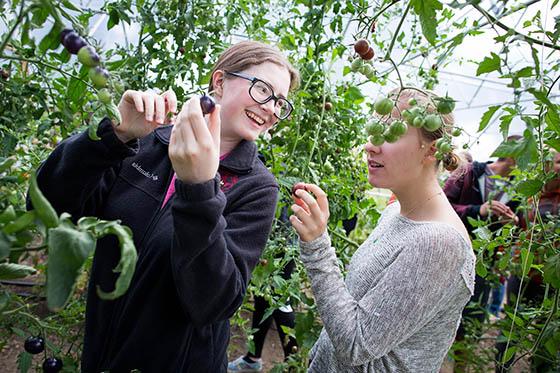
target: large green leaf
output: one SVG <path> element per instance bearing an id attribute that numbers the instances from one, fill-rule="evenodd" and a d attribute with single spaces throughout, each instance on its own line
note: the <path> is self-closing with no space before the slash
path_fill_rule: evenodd
<path id="1" fill-rule="evenodd" d="M 436 17 L 437 11 L 442 9 L 442 4 L 437 0 L 412 0 L 411 3 L 415 13 L 419 16 L 423 34 L 430 43 L 434 46 L 437 36 L 437 26 L 438 22 Z"/>
<path id="2" fill-rule="evenodd" d="M 520 182 L 517 186 L 516 190 L 523 195 L 527 197 L 528 197 L 532 196 L 538 193 L 542 188 L 544 184 L 541 180 L 525 180 Z"/>
<path id="3" fill-rule="evenodd" d="M 50 229 L 48 239 L 49 251 L 47 273 L 47 304 L 50 310 L 60 310 L 66 303 L 72 294 L 74 289 L 76 280 L 80 273 L 85 261 L 95 247 L 95 241 L 93 235 L 89 232 L 82 232 L 67 226 L 61 225 L 56 228 Z"/>

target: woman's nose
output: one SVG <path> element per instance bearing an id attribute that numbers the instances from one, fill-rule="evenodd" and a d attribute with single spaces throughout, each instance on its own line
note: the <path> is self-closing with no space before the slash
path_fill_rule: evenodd
<path id="1" fill-rule="evenodd" d="M 372 144 L 370 141 L 369 141 L 365 144 L 364 149 L 367 153 L 379 153 L 380 151 L 380 147 Z"/>

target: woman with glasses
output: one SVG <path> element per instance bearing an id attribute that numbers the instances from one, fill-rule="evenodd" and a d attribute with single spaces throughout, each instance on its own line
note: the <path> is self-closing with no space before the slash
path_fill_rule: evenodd
<path id="1" fill-rule="evenodd" d="M 177 109 L 177 100 L 172 90 L 159 95 L 153 92 L 126 91 L 118 107 L 123 121 L 116 123 L 104 118 L 98 129 L 99 142 L 91 140 L 85 132 L 64 140 L 41 166 L 38 175 L 39 186 L 58 212 L 70 212 L 74 218 L 93 215 L 106 220 L 118 219 L 131 228 L 138 255 L 135 272 L 129 288 L 125 295 L 113 301 L 101 300 L 96 293 L 96 286 L 107 293 L 114 286 L 116 275 L 113 270 L 119 261 L 119 245 L 114 237 L 104 238 L 97 243 L 88 291 L 85 337 L 81 368 L 83 372 L 129 372 L 136 369 L 142 372 L 225 372 L 227 368 L 226 348 L 229 340 L 229 319 L 242 303 L 251 273 L 264 247 L 274 218 L 278 187 L 276 180 L 259 159 L 255 141 L 259 135 L 290 115 L 292 107 L 286 95 L 299 84 L 299 74 L 278 50 L 260 42 L 246 41 L 232 46 L 221 55 L 211 73 L 209 90 L 217 104 L 209 115 L 203 115 L 199 98 L 195 96 L 185 103 L 171 125 L 165 121 Z"/>

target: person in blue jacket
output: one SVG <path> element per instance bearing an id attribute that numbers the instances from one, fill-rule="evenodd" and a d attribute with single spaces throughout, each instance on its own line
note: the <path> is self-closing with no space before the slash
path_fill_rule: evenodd
<path id="1" fill-rule="evenodd" d="M 171 126 L 164 119 L 176 111 L 177 99 L 171 90 L 161 94 L 148 91 L 125 91 L 119 105 L 121 124 L 104 118 L 98 129 L 99 141 L 91 140 L 85 132 L 64 140 L 41 166 L 38 175 L 39 186 L 58 213 L 69 212 L 75 220 L 82 216 L 95 216 L 108 220 L 119 219 L 132 230 L 138 256 L 135 272 L 128 291 L 121 297 L 113 301 L 100 299 L 95 290 L 96 285 L 106 292 L 113 290 L 117 274 L 113 271 L 119 260 L 120 252 L 116 237 L 106 237 L 98 241 L 92 267 L 87 299 L 85 335 L 81 371 L 86 372 L 129 372 L 135 369 L 144 372 L 225 372 L 227 367 L 226 349 L 229 338 L 229 319 L 242 303 L 252 270 L 257 263 L 269 235 L 277 201 L 278 185 L 274 177 L 259 159 L 255 141 L 259 135 L 290 115 L 293 106 L 287 99 L 288 92 L 299 85 L 299 75 L 281 52 L 271 46 L 255 41 L 245 41 L 232 46 L 221 55 L 211 73 L 209 90 L 216 101 L 216 108 L 208 115 L 203 115 L 198 96 L 185 103 Z"/>

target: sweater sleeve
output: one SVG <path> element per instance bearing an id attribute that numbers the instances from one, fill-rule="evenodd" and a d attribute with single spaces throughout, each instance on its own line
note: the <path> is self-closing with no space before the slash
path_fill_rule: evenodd
<path id="1" fill-rule="evenodd" d="M 330 238 L 325 234 L 314 241 L 307 243 L 301 243 L 302 259 L 308 271 L 316 303 L 326 331 L 333 346 L 338 360 L 345 365 L 361 365 L 369 361 L 382 357 L 416 332 L 437 312 L 446 304 L 453 301 L 452 296 L 462 284 L 460 271 L 465 258 L 462 243 L 448 233 L 425 231 L 423 236 L 403 249 L 391 264 L 385 268 L 381 279 L 360 299 L 354 299 L 347 289 L 339 269 L 335 252 L 330 245 Z"/>
<path id="2" fill-rule="evenodd" d="M 86 132 L 74 135 L 63 141 L 43 163 L 40 167 L 37 176 L 38 186 L 58 213 L 68 212 L 75 218 L 87 215 L 96 215 L 98 209 L 115 179 L 123 159 L 136 154 L 138 150 L 138 139 L 124 144 L 115 135 L 110 119 L 105 119 L 100 123 L 97 133 L 101 140 L 91 140 Z M 33 208 L 30 199 L 28 197 L 27 206 L 29 210 Z"/>
<path id="3" fill-rule="evenodd" d="M 204 325 L 227 319 L 232 316 L 242 303 L 252 271 L 258 260 L 268 238 L 275 212 L 278 188 L 275 184 L 263 185 L 244 194 L 225 212 L 226 198 L 219 188 L 219 174 L 216 178 L 205 183 L 191 185 L 176 181 L 177 198 L 173 201 L 174 238 L 171 252 L 173 272 L 178 294 L 183 308 L 195 325 Z"/>

